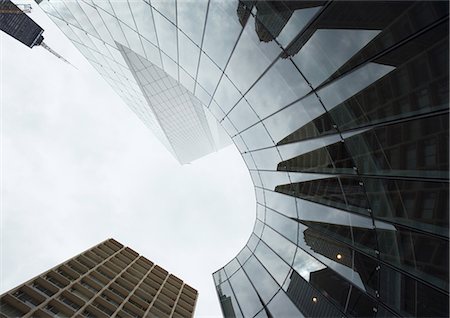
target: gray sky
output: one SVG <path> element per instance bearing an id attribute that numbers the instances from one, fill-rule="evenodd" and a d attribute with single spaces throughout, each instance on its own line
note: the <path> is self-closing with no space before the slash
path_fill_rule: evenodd
<path id="1" fill-rule="evenodd" d="M 32 16 L 44 29 L 45 42 L 76 66 L 77 70 L 62 62 L 40 47 L 30 49 L 3 33 L 0 34 L 1 68 L 0 72 L 1 130 L 1 215 L 0 294 L 106 239 L 112 237 L 140 253 L 199 290 L 196 317 L 221 316 L 219 305 L 211 274 L 237 254 L 250 236 L 255 216 L 255 200 L 253 187 L 246 167 L 234 145 L 181 167 L 176 161 L 42 11 L 34 3 Z"/>

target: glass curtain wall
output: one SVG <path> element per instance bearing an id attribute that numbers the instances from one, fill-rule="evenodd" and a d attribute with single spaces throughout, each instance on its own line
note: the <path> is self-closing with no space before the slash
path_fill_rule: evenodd
<path id="1" fill-rule="evenodd" d="M 123 84 L 121 77 L 108 69 L 120 56 L 118 45 L 140 56 L 192 93 L 219 121 L 240 151 L 254 182 L 257 203 L 255 225 L 247 244 L 236 257 L 213 275 L 224 317 L 332 317 L 341 316 L 386 317 L 399 316 L 448 317 L 449 285 L 448 225 L 449 83 L 448 1 L 189 1 L 185 0 L 71 1 L 42 1 L 41 6 L 99 70 L 113 81 Z M 125 73 L 124 62 L 118 68 Z"/>

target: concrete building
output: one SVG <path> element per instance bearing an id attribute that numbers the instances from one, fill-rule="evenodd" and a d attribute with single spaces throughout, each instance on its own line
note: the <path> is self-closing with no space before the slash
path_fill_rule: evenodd
<path id="1" fill-rule="evenodd" d="M 134 251 L 113 239 L 109 239 L 64 262 L 0 296 L 0 317 L 99 317 L 192 317 L 194 313 L 198 292 L 183 281 Z"/>

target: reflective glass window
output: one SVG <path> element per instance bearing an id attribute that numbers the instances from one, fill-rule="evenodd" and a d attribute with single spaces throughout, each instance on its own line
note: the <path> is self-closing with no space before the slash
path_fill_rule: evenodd
<path id="1" fill-rule="evenodd" d="M 373 129 L 346 139 L 346 144 L 347 148 L 356 162 L 359 172 L 363 174 L 390 175 L 416 177 L 439 178 L 448 178 L 448 115 L 443 115 L 405 122 Z M 427 142 L 434 142 L 435 139 L 441 147 L 427 148 Z M 426 157 L 431 154 L 436 158 L 433 164 L 428 163 Z"/>
<path id="2" fill-rule="evenodd" d="M 402 316 L 429 317 L 447 317 L 449 308 L 449 300 L 447 295 L 427 285 L 398 272 L 386 266 L 381 266 L 380 273 L 380 300 L 392 309 Z"/>
<path id="3" fill-rule="evenodd" d="M 238 259 L 241 264 L 244 264 L 246 261 L 251 255 L 251 251 L 245 246 L 239 253 L 236 258 Z"/>
<path id="4" fill-rule="evenodd" d="M 128 1 L 110 1 L 111 5 L 113 9 L 114 15 L 125 24 L 132 29 L 136 30 L 136 27 L 134 22 L 133 15 L 132 15 Z"/>
<path id="5" fill-rule="evenodd" d="M 101 16 L 104 23 L 107 27 L 114 41 L 118 42 L 126 46 L 129 46 L 127 41 L 121 28 L 117 19 L 110 14 L 103 10 L 99 8 L 97 10 L 100 15 Z"/>
<path id="6" fill-rule="evenodd" d="M 290 59 L 279 59 L 258 81 L 245 96 L 245 97 L 261 118 L 267 117 L 276 111 L 308 93 L 311 89 L 293 64 Z"/>
<path id="7" fill-rule="evenodd" d="M 209 55 L 222 70 L 224 69 L 226 63 L 242 29 L 236 14 L 236 9 L 239 2 L 231 1 L 212 0 L 210 1 L 203 45 L 202 49 Z M 217 36 L 219 33 L 221 36 Z"/>
<path id="8" fill-rule="evenodd" d="M 265 201 L 267 206 L 276 211 L 289 217 L 297 218 L 296 202 L 294 198 L 284 194 L 277 192 L 265 190 L 264 192 L 265 196 Z"/>
<path id="9" fill-rule="evenodd" d="M 154 27 L 153 15 L 151 10 L 151 6 L 143 0 L 134 0 L 130 2 L 130 6 L 134 20 L 137 26 L 138 31 L 141 36 L 155 45 L 157 44 L 155 28 Z"/>
<path id="10" fill-rule="evenodd" d="M 296 271 L 292 271 L 284 288 L 286 294 L 299 310 L 307 317 L 339 317 L 343 316 L 342 312 L 318 290 L 311 285 L 300 275 Z"/>
<path id="11" fill-rule="evenodd" d="M 208 1 L 206 0 L 198 0 L 196 1 L 177 1 L 177 18 L 178 28 L 184 32 L 190 39 L 200 47 L 202 38 L 205 20 Z"/>
<path id="12" fill-rule="evenodd" d="M 377 30 L 344 30 L 323 29 L 316 30 L 310 39 L 302 48 L 299 53 L 293 56 L 294 61 L 310 83 L 316 87 L 325 80 L 332 74 L 351 57 L 375 37 L 380 32 Z M 347 41 L 341 41 L 342 37 L 348 39 Z"/>
<path id="13" fill-rule="evenodd" d="M 302 318 L 304 317 L 302 313 L 295 306 L 282 289 L 276 295 L 270 302 L 268 305 L 268 309 L 273 316 L 274 317 L 282 317 L 291 318 L 295 317 Z"/>
<path id="14" fill-rule="evenodd" d="M 444 236 L 448 236 L 448 225 L 449 219 L 448 208 L 449 204 L 448 187 L 448 183 L 406 180 L 402 180 L 371 178 L 363 178 L 364 185 L 374 216 L 392 222 L 401 224 L 418 229 Z"/>
<path id="15" fill-rule="evenodd" d="M 295 243 L 297 242 L 297 234 L 298 226 L 296 222 L 272 210 L 268 209 L 266 211 L 266 224 L 275 230 L 288 239 Z"/>
<path id="16" fill-rule="evenodd" d="M 246 25 L 246 29 L 242 34 L 234 51 L 225 72 L 240 91 L 244 92 L 248 90 L 250 87 L 275 59 L 277 55 L 281 52 L 280 48 L 273 42 L 268 43 L 260 42 L 254 30 L 254 18 L 251 17 Z"/>
<path id="17" fill-rule="evenodd" d="M 151 2 L 152 6 L 173 23 L 176 23 L 176 0 L 152 0 Z"/>
<path id="18" fill-rule="evenodd" d="M 264 306 L 254 289 L 245 273 L 240 268 L 229 280 L 230 283 L 238 301 L 244 317 L 252 317 Z"/>
<path id="19" fill-rule="evenodd" d="M 216 287 L 218 291 L 219 297 L 219 299 L 223 313 L 225 317 L 243 317 L 237 301 L 228 281 Z"/>
<path id="20" fill-rule="evenodd" d="M 190 40 L 183 34 L 179 32 L 178 36 L 179 46 L 179 62 L 181 67 L 184 68 L 191 77 L 195 78 L 197 71 L 198 60 L 200 52 L 200 49 Z"/>
<path id="21" fill-rule="evenodd" d="M 250 150 L 254 150 L 267 147 L 274 146 L 274 142 L 272 140 L 265 127 L 262 123 L 258 123 L 258 124 L 246 130 L 240 134 L 243 139 Z M 249 112 L 242 112 L 242 114 L 254 114 L 251 116 L 256 116 L 252 110 L 247 111 Z"/>
<path id="22" fill-rule="evenodd" d="M 296 245 L 291 242 L 269 227 L 265 227 L 262 237 L 263 241 L 275 251 L 286 263 L 290 264 L 293 262 L 293 258 L 295 254 L 296 249 Z"/>
<path id="23" fill-rule="evenodd" d="M 249 278 L 252 282 L 260 297 L 264 304 L 267 304 L 271 298 L 275 295 L 279 288 L 272 276 L 268 273 L 266 268 L 264 268 L 255 256 L 251 256 L 248 260 L 243 266 L 243 267 Z M 257 250 L 261 245 L 259 243 Z"/>
<path id="24" fill-rule="evenodd" d="M 233 259 L 225 266 L 224 267 L 225 272 L 229 278 L 230 277 L 240 268 L 240 266 L 239 262 L 235 259 Z"/>
<path id="25" fill-rule="evenodd" d="M 448 266 L 449 268 L 448 240 L 415 232 L 396 225 L 395 230 L 377 229 L 377 236 L 381 259 L 395 266 L 402 268 L 412 275 L 420 277 L 428 282 L 445 290 L 448 290 Z"/>
<path id="26" fill-rule="evenodd" d="M 216 87 L 222 73 L 222 71 L 204 54 L 202 54 L 199 67 L 197 80 L 205 89 L 210 95 L 212 95 Z"/>
<path id="27" fill-rule="evenodd" d="M 224 113 L 227 114 L 243 95 L 239 91 L 224 73 L 221 79 L 214 96 L 214 98 Z"/>
<path id="28" fill-rule="evenodd" d="M 255 112 L 251 107 L 245 98 L 242 98 L 237 104 L 230 112 L 227 117 L 231 120 L 238 131 L 241 131 L 245 129 L 259 121 L 259 119 Z M 241 133 L 248 139 L 247 135 L 252 136 L 256 133 L 252 131 L 248 133 Z M 260 140 L 257 135 L 254 139 Z M 249 130 L 252 130 L 252 126 Z M 250 144 L 253 142 L 249 142 Z M 269 136 L 268 134 L 265 135 Z"/>
<path id="29" fill-rule="evenodd" d="M 158 41 L 161 50 L 171 57 L 174 61 L 178 61 L 177 42 L 177 30 L 175 26 L 153 9 L 153 15 L 157 33 Z M 166 1 L 162 1 L 163 3 Z"/>
<path id="30" fill-rule="evenodd" d="M 278 284 L 280 286 L 282 286 L 290 270 L 290 266 L 285 262 L 271 249 L 263 242 L 261 242 L 256 249 L 254 253 L 257 258 L 264 266 Z"/>

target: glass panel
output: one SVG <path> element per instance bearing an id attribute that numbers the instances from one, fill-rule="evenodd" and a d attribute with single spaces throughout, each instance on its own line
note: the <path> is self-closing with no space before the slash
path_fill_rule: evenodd
<path id="1" fill-rule="evenodd" d="M 294 221 L 270 209 L 266 209 L 266 224 L 277 231 L 282 235 L 294 243 L 298 242 L 297 241 L 298 224 Z"/>
<path id="2" fill-rule="evenodd" d="M 278 42 L 284 47 L 285 47 L 294 39 L 296 35 L 300 33 L 301 31 L 306 25 L 315 15 L 322 7 L 311 7 L 313 8 L 299 9 L 293 9 L 295 10 L 290 17 L 287 23 L 283 28 L 281 32 L 277 38 Z M 317 1 L 317 4 L 320 4 L 320 1 Z M 288 4 L 294 4 L 292 1 L 291 3 Z M 300 6 L 300 3 L 296 4 Z"/>
<path id="3" fill-rule="evenodd" d="M 395 230 L 377 229 L 377 236 L 380 255 L 381 259 L 395 266 L 398 266 L 412 275 L 420 277 L 426 281 L 444 290 L 448 290 L 448 283 L 449 251 L 448 240 L 414 232 L 396 225 Z"/>
<path id="4" fill-rule="evenodd" d="M 151 2 L 152 6 L 173 23 L 176 23 L 176 15 L 175 17 L 176 9 L 176 0 L 152 0 Z"/>
<path id="5" fill-rule="evenodd" d="M 332 270 L 359 288 L 374 295 L 377 289 L 378 277 L 378 273 L 376 269 L 378 262 L 352 249 L 349 246 L 335 240 L 330 236 L 321 233 L 312 228 L 308 228 L 300 223 L 298 246 Z"/>
<path id="6" fill-rule="evenodd" d="M 130 7 L 140 35 L 155 45 L 157 44 L 156 33 L 154 28 L 154 24 L 153 17 L 150 5 L 145 2 L 146 1 L 140 0 L 130 0 Z"/>
<path id="7" fill-rule="evenodd" d="M 418 31 L 431 24 L 448 13 L 448 5 L 443 2 L 438 1 L 416 2 L 403 1 L 399 2 L 372 2 L 364 4 L 356 2 L 349 3 L 351 5 L 340 3 L 334 3 L 334 7 L 329 14 L 339 17 L 339 12 L 343 12 L 343 7 L 339 8 L 339 6 L 345 6 L 345 11 L 349 12 L 354 10 L 357 14 L 344 16 L 348 20 L 354 17 L 355 28 L 360 28 L 365 24 L 371 29 L 375 28 L 384 30 L 372 41 L 351 58 L 351 59 L 333 75 L 335 77 L 353 68 L 357 65 L 376 55 Z M 420 40 L 420 51 L 432 44 L 438 42 L 433 36 L 425 35 L 428 39 L 424 41 Z M 405 44 L 409 48 L 397 56 L 404 62 L 409 59 L 410 55 L 414 50 L 409 44 Z M 376 20 L 370 19 L 375 16 L 379 18 Z M 444 27 L 446 34 L 449 27 Z M 425 44 L 427 41 L 431 40 L 430 44 Z M 380 58 L 384 61 L 384 56 Z M 422 36 L 417 37 L 414 41 Z"/>
<path id="8" fill-rule="evenodd" d="M 269 190 L 274 191 L 277 185 L 290 183 L 290 181 L 289 176 L 287 172 L 264 171 L 260 171 L 259 174 L 261 178 L 262 182 L 264 188 Z"/>
<path id="9" fill-rule="evenodd" d="M 247 247 L 251 250 L 249 251 L 254 251 L 254 250 L 258 244 L 260 239 L 252 233 L 252 235 L 250 237 L 249 241 L 247 243 Z"/>
<path id="10" fill-rule="evenodd" d="M 373 30 L 342 30 L 323 29 L 316 30 L 307 43 L 302 48 L 299 53 L 293 56 L 294 61 L 310 83 L 316 87 L 325 80 L 332 74 L 351 57 L 375 37 L 381 31 Z M 345 42 L 341 39 L 348 39 Z"/>
<path id="11" fill-rule="evenodd" d="M 238 131 L 241 131 L 245 129 L 259 121 L 258 117 L 254 111 L 247 102 L 245 98 L 242 98 L 238 103 L 231 111 L 228 115 L 228 118 L 231 120 Z M 251 138 L 260 141 L 259 136 L 252 138 L 255 133 L 253 130 L 254 127 L 250 127 L 250 132 L 243 132 L 242 134 L 245 139 Z M 257 144 L 265 144 L 261 142 L 257 142 Z M 266 132 L 265 134 L 268 138 L 269 136 Z M 271 144 L 273 145 L 272 141 L 269 145 Z M 251 148 L 256 149 L 252 147 L 251 147 Z M 260 148 L 262 147 L 255 147 Z"/>
<path id="12" fill-rule="evenodd" d="M 297 183 L 280 185 L 276 187 L 276 191 L 304 199 L 347 210 L 364 214 L 368 214 L 369 204 L 366 197 L 362 182 L 358 178 L 346 177 L 330 178 Z"/>
<path id="13" fill-rule="evenodd" d="M 448 67 L 448 42 L 445 38 L 435 43 L 429 43 L 430 49 L 424 50 L 424 43 L 438 40 L 445 35 L 448 29 L 443 30 L 444 25 L 441 27 L 433 29 L 437 34 L 432 34 L 428 32 L 384 57 L 389 63 L 397 66 L 398 68 L 376 82 L 345 102 L 337 106 L 330 111 L 330 115 L 341 130 L 349 129 L 382 122 L 416 115 L 448 108 L 448 74 L 444 74 Z M 410 60 L 406 57 L 407 53 L 415 56 Z M 437 40 L 435 36 L 442 34 Z M 440 87 L 444 88 L 443 92 Z"/>
<path id="14" fill-rule="evenodd" d="M 130 28 L 122 23 L 120 22 L 121 27 L 127 39 L 129 44 L 129 48 L 138 54 L 142 56 L 146 56 L 145 55 L 141 41 L 138 34 Z"/>
<path id="15" fill-rule="evenodd" d="M 448 315 L 449 305 L 448 295 L 441 292 L 396 271 L 386 266 L 381 266 L 380 273 L 380 300 L 397 312 L 400 316 L 431 317 L 445 317 Z"/>
<path id="16" fill-rule="evenodd" d="M 255 255 L 275 280 L 279 286 L 282 286 L 290 270 L 290 266 L 287 264 L 276 254 L 263 242 L 261 242 L 256 249 L 254 253 Z"/>
<path id="17" fill-rule="evenodd" d="M 261 205 L 262 204 L 257 204 L 257 218 L 264 222 L 265 222 L 265 206 Z"/>
<path id="18" fill-rule="evenodd" d="M 98 8 L 98 12 L 102 18 L 104 23 L 107 27 L 113 39 L 118 42 L 128 47 L 128 43 L 125 37 L 117 19 L 111 15 L 104 11 Z"/>
<path id="19" fill-rule="evenodd" d="M 184 87 L 192 93 L 193 93 L 195 84 L 195 80 L 189 75 L 181 68 L 179 68 L 180 82 Z"/>
<path id="20" fill-rule="evenodd" d="M 200 62 L 197 81 L 202 85 L 209 94 L 212 95 L 216 87 L 222 73 L 220 69 L 218 69 L 216 65 L 204 54 L 202 54 Z"/>
<path id="21" fill-rule="evenodd" d="M 255 31 L 252 30 L 255 24 L 254 18 L 250 17 L 245 30 L 244 30 L 234 51 L 227 67 L 226 72 L 230 79 L 237 87 L 242 92 L 247 91 L 250 87 L 266 69 L 275 58 L 281 53 L 281 49 L 273 42 L 268 43 L 260 42 Z"/>
<path id="22" fill-rule="evenodd" d="M 87 17 L 92 25 L 92 26 L 96 31 L 98 35 L 99 39 L 100 39 L 110 45 L 116 46 L 108 30 L 99 14 L 95 8 L 85 3 L 80 1 L 81 2 L 77 2 L 85 13 Z"/>
<path id="23" fill-rule="evenodd" d="M 244 264 L 246 261 L 251 255 L 251 251 L 245 246 L 239 253 L 236 258 L 238 259 L 241 264 Z"/>
<path id="24" fill-rule="evenodd" d="M 216 91 L 214 97 L 218 104 L 225 114 L 227 114 L 243 95 L 239 91 L 234 85 L 228 78 L 225 73 L 221 79 Z"/>
<path id="25" fill-rule="evenodd" d="M 219 299 L 222 310 L 225 317 L 243 317 L 233 292 L 228 282 L 228 281 L 217 287 L 218 295 L 219 295 Z"/>
<path id="26" fill-rule="evenodd" d="M 115 16 L 125 24 L 129 27 L 134 30 L 136 30 L 136 27 L 134 22 L 132 13 L 131 13 L 129 5 L 127 1 L 121 0 L 123 1 L 111 1 L 110 3 L 113 9 Z"/>
<path id="27" fill-rule="evenodd" d="M 355 165 L 344 143 L 340 142 L 309 152 L 288 160 L 279 163 L 277 169 L 277 170 L 286 171 L 313 172 L 340 173 L 355 174 Z"/>
<path id="28" fill-rule="evenodd" d="M 190 39 L 200 47 L 206 15 L 207 6 L 208 2 L 207 0 L 185 0 L 181 1 L 177 1 L 178 28 L 184 32 Z"/>
<path id="29" fill-rule="evenodd" d="M 264 192 L 267 206 L 276 211 L 289 217 L 297 218 L 296 204 L 295 199 L 292 197 L 276 192 L 265 190 Z"/>
<path id="30" fill-rule="evenodd" d="M 198 60 L 200 52 L 199 48 L 191 41 L 187 37 L 181 33 L 178 34 L 179 48 L 179 60 L 180 66 L 184 68 L 193 78 L 195 78 L 197 71 Z"/>
<path id="31" fill-rule="evenodd" d="M 294 317 L 301 318 L 305 317 L 303 315 L 295 306 L 289 299 L 286 295 L 284 291 L 280 290 L 274 298 L 269 302 L 268 309 L 273 316 L 274 317 L 279 317 L 292 318 Z"/>
<path id="32" fill-rule="evenodd" d="M 83 10 L 77 2 L 69 1 L 64 1 L 64 2 L 67 7 L 75 18 L 83 28 L 85 30 L 89 33 L 97 37 L 99 37 L 99 35 L 96 30 L 92 25 L 90 19 L 90 17 L 86 16 L 85 12 Z"/>
<path id="33" fill-rule="evenodd" d="M 254 150 L 262 148 L 274 146 L 274 143 L 271 138 L 266 129 L 262 123 L 258 123 L 258 124 L 246 130 L 240 134 L 243 139 L 250 150 Z M 251 111 L 252 116 L 256 116 L 252 110 L 249 110 L 249 112 L 242 112 L 242 115 L 247 115 L 248 117 Z"/>
<path id="34" fill-rule="evenodd" d="M 178 66 L 170 57 L 163 53 L 161 56 L 162 56 L 162 59 L 164 67 L 164 71 L 172 77 L 173 79 L 177 80 L 178 78 Z"/>
<path id="35" fill-rule="evenodd" d="M 343 315 L 331 302 L 316 289 L 309 284 L 304 278 L 295 271 L 292 271 L 286 285 L 285 285 L 284 289 L 287 295 L 306 317 L 342 317 Z"/>
<path id="36" fill-rule="evenodd" d="M 448 210 L 449 204 L 448 187 L 448 183 L 385 179 L 367 178 L 363 178 L 364 185 L 374 216 L 386 220 L 390 222 L 402 224 L 407 226 L 444 236 L 448 236 L 448 229 L 449 217 Z"/>
<path id="37" fill-rule="evenodd" d="M 70 24 L 79 28 L 82 28 L 75 17 L 72 14 L 67 7 L 64 2 L 60 1 L 55 1 L 50 3 L 52 7 L 53 5 L 54 10 L 58 12 L 61 17 L 65 22 Z"/>
<path id="38" fill-rule="evenodd" d="M 204 38 L 203 49 L 219 67 L 223 70 L 242 28 L 237 19 L 236 12 L 237 2 L 229 1 L 211 0 L 209 4 L 209 8 L 207 21 Z M 221 36 L 217 36 L 219 33 Z"/>
<path id="39" fill-rule="evenodd" d="M 433 178 L 448 178 L 448 131 L 449 123 L 447 114 L 438 116 L 432 117 L 376 128 L 346 139 L 347 148 L 354 159 L 360 173 L 365 174 L 388 175 Z"/>
<path id="40" fill-rule="evenodd" d="M 262 77 L 250 90 L 245 96 L 250 104 L 261 118 L 267 117 L 276 111 L 292 102 L 308 93 L 311 89 L 293 64 L 290 59 L 279 59 Z"/>
<path id="41" fill-rule="evenodd" d="M 293 260 L 296 249 L 296 245 L 289 241 L 278 233 L 269 227 L 265 227 L 262 237 L 263 241 L 281 257 L 283 258 L 286 263 L 291 264 Z"/>
<path id="42" fill-rule="evenodd" d="M 275 146 L 267 149 L 259 150 L 251 152 L 251 154 L 255 162 L 255 165 L 261 170 L 277 170 L 277 166 L 280 161 L 282 160 L 278 151 Z M 278 170 L 282 170 L 284 169 L 280 169 Z"/>
<path id="43" fill-rule="evenodd" d="M 244 273 L 242 269 L 239 269 L 229 280 L 238 301 L 244 317 L 251 317 L 257 313 L 263 306 L 259 298 L 250 282 L 247 277 Z"/>
<path id="44" fill-rule="evenodd" d="M 257 220 L 256 221 L 254 227 L 254 231 L 253 229 L 254 234 L 258 236 L 258 237 L 262 237 L 261 236 L 263 229 L 264 225 L 261 221 Z"/>
<path id="45" fill-rule="evenodd" d="M 224 281 L 228 279 L 227 278 L 223 268 L 218 271 L 214 273 L 213 274 L 213 278 L 216 286 L 220 284 Z"/>
<path id="46" fill-rule="evenodd" d="M 240 268 L 240 265 L 236 259 L 232 259 L 224 268 L 225 272 L 229 278 L 230 277 Z"/>
<path id="47" fill-rule="evenodd" d="M 144 38 L 140 38 L 142 39 L 142 43 L 146 54 L 147 59 L 154 64 L 159 67 L 162 68 L 160 51 L 157 47 L 150 42 L 144 39 Z"/>
<path id="48" fill-rule="evenodd" d="M 249 278 L 253 284 L 259 295 L 261 300 L 266 305 L 268 302 L 275 294 L 278 291 L 279 287 L 274 280 L 267 271 L 255 257 L 256 256 L 252 256 L 248 260 L 243 267 Z M 257 250 L 261 245 L 260 243 Z"/>
<path id="49" fill-rule="evenodd" d="M 153 13 L 160 49 L 173 59 L 174 61 L 178 61 L 177 42 L 177 31 L 175 26 L 154 10 Z M 163 3 L 166 1 L 162 1 Z"/>

